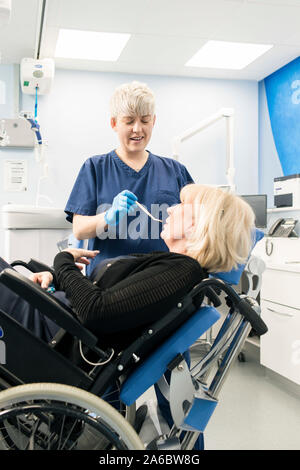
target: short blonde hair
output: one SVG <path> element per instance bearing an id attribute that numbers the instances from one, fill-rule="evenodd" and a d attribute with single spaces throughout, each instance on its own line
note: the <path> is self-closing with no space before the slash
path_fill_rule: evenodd
<path id="1" fill-rule="evenodd" d="M 111 118 L 116 118 L 121 115 L 126 116 L 144 116 L 149 115 L 153 116 L 155 112 L 155 100 L 154 95 L 150 88 L 146 84 L 135 81 L 130 83 L 124 84 L 116 88 L 111 98 L 110 105 Z"/>
<path id="2" fill-rule="evenodd" d="M 184 187 L 180 192 L 181 202 L 193 205 L 193 217 L 194 227 L 190 236 L 187 241 L 187 255 L 197 259 L 201 266 L 211 272 L 229 271 L 241 264 L 245 263 L 249 255 L 253 242 L 253 236 L 255 224 L 255 216 L 251 207 L 241 198 L 233 194 L 226 192 L 219 188 L 203 185 L 190 184 Z"/>

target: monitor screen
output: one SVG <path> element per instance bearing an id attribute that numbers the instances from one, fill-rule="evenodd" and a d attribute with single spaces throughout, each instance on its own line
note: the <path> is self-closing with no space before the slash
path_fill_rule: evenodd
<path id="1" fill-rule="evenodd" d="M 242 195 L 241 197 L 250 205 L 254 212 L 255 216 L 255 224 L 257 228 L 266 228 L 267 226 L 267 195 L 265 194 L 260 194 L 256 195 Z"/>

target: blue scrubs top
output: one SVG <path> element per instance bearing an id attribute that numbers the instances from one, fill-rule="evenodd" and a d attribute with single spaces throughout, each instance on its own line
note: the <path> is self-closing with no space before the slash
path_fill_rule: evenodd
<path id="1" fill-rule="evenodd" d="M 136 195 L 140 203 L 155 217 L 164 221 L 167 216 L 167 208 L 180 202 L 179 194 L 182 187 L 193 182 L 192 178 L 185 167 L 174 159 L 157 156 L 149 152 L 148 160 L 138 173 L 119 158 L 114 150 L 107 154 L 92 157 L 86 160 L 79 173 L 66 206 L 65 210 L 68 221 L 72 222 L 73 214 L 92 216 L 105 211 L 110 207 L 115 196 L 123 190 L 128 189 Z M 166 245 L 160 237 L 160 233 L 162 229 L 162 223 L 154 221 L 138 208 L 134 214 L 120 220 L 120 224 L 114 227 L 109 226 L 108 231 L 100 234 L 95 238 L 88 240 L 88 250 L 100 250 L 99 254 L 87 268 L 87 274 L 90 274 L 94 266 L 104 259 L 136 253 L 145 253 L 153 251 L 169 251 Z"/>

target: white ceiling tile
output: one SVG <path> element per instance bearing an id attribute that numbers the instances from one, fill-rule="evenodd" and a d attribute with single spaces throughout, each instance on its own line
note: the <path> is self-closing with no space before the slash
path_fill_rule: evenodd
<path id="1" fill-rule="evenodd" d="M 280 5 L 285 7 L 290 6 L 299 6 L 299 0 L 247 0 L 245 1 L 249 3 L 264 4 L 272 6 L 276 6 Z M 243 1 L 245 0 L 241 0 Z"/>
<path id="2" fill-rule="evenodd" d="M 280 45 L 270 50 L 265 54 L 259 58 L 253 63 L 248 66 L 244 71 L 244 74 L 255 77 L 258 81 L 264 78 L 285 65 L 290 62 L 296 58 L 300 55 L 300 47 L 294 46 L 282 46 Z"/>
<path id="3" fill-rule="evenodd" d="M 224 4 L 224 0 L 129 0 L 109 0 L 64 0 L 61 6 L 60 19 L 48 25 L 55 26 L 62 26 L 66 28 L 83 29 L 117 32 L 127 32 L 145 34 L 182 34 L 206 36 L 213 33 L 219 22 L 223 20 L 225 14 L 230 15 L 241 6 Z"/>
<path id="4" fill-rule="evenodd" d="M 300 31 L 297 32 L 292 34 L 286 37 L 287 38 L 282 41 L 282 44 L 289 45 L 296 45 L 300 46 Z"/>
<path id="5" fill-rule="evenodd" d="M 37 17 L 38 9 L 39 5 L 38 0 L 17 0 L 12 1 L 12 10 L 10 24 L 0 29 L 0 50 L 2 54 L 2 63 L 19 63 L 22 57 L 33 57 L 35 52 Z"/>
<path id="6" fill-rule="evenodd" d="M 171 64 L 174 66 L 182 66 L 208 39 L 198 37 L 196 41 L 194 37 L 185 37 L 181 38 L 177 36 L 151 35 L 135 34 L 130 38 L 120 57 L 119 62 L 129 61 L 133 62 L 144 62 L 150 64 Z"/>
<path id="7" fill-rule="evenodd" d="M 294 58 L 300 55 L 300 0 L 66 0 L 47 0 L 46 20 L 40 57 L 53 57 L 59 28 L 68 28 L 97 31 L 132 33 L 132 37 L 116 63 L 109 62 L 79 61 L 56 59 L 56 67 L 103 71 L 220 78 L 258 80 L 284 65 Z M 276 44 L 271 50 L 241 71 L 218 70 L 184 67 L 185 62 L 209 39 L 270 44 Z M 4 63 L 19 63 L 22 57 L 34 57 L 37 33 L 37 18 L 40 0 L 13 0 L 12 18 L 10 24 L 0 31 L 0 48 Z"/>
<path id="8" fill-rule="evenodd" d="M 295 32 L 298 31 L 300 20 L 300 1 L 297 7 L 288 7 L 280 5 L 272 5 L 262 2 L 258 3 L 244 3 L 240 9 L 236 11 L 234 15 L 224 21 L 215 35 L 218 40 L 232 40 L 244 42 L 249 42 L 269 44 L 279 44 L 284 43 L 291 34 L 291 31 Z"/>

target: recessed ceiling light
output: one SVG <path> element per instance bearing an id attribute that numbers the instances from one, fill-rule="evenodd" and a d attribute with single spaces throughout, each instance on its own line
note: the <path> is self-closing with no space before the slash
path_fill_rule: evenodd
<path id="1" fill-rule="evenodd" d="M 257 44 L 219 41 L 210 40 L 184 65 L 195 67 L 197 67 L 231 69 L 239 70 L 244 68 L 260 56 L 273 47 L 273 45 Z"/>
<path id="2" fill-rule="evenodd" d="M 119 57 L 130 37 L 130 34 L 87 31 L 68 29 L 60 29 L 56 46 L 55 57 L 78 59 L 109 61 L 116 61 Z"/>

